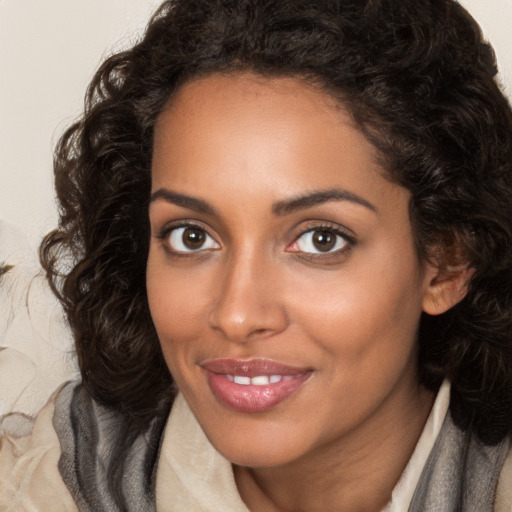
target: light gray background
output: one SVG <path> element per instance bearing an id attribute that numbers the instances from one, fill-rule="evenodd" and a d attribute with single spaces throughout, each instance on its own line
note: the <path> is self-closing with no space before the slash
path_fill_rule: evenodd
<path id="1" fill-rule="evenodd" d="M 52 183 L 52 148 L 59 135 L 81 111 L 85 89 L 100 61 L 117 49 L 128 46 L 136 39 L 150 15 L 159 4 L 159 0 L 0 0 L 0 217 L 21 226 L 35 250 L 41 236 L 55 225 L 56 219 Z M 478 21 L 497 52 L 502 84 L 512 98 L 512 0 L 460 0 Z"/>

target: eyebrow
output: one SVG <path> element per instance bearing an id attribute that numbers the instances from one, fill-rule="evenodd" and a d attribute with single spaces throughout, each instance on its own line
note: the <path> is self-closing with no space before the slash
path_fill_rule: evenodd
<path id="1" fill-rule="evenodd" d="M 216 211 L 210 204 L 203 200 L 168 190 L 170 189 L 160 188 L 151 195 L 150 200 L 150 204 L 160 199 L 173 204 L 198 212 L 210 215 L 216 215 Z"/>
<path id="2" fill-rule="evenodd" d="M 275 203 L 272 208 L 274 215 L 279 216 L 285 216 L 300 210 L 306 209 L 331 201 L 346 201 L 360 205 L 376 213 L 378 209 L 372 204 L 363 198 L 347 190 L 337 188 L 332 189 L 317 191 L 286 200 Z"/>
<path id="3" fill-rule="evenodd" d="M 362 206 L 376 213 L 378 209 L 371 203 L 357 195 L 344 189 L 335 188 L 321 191 L 317 191 L 274 203 L 272 207 L 273 214 L 277 216 L 285 216 L 300 210 L 306 209 L 331 201 L 348 201 Z M 160 188 L 151 195 L 150 200 L 150 204 L 158 200 L 163 200 L 172 204 L 202 213 L 210 215 L 217 215 L 215 208 L 206 201 L 183 194 L 178 193 L 165 188 Z"/>

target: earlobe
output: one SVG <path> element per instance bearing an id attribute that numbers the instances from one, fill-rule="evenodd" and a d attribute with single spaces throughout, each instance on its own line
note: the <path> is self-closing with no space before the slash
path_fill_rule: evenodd
<path id="1" fill-rule="evenodd" d="M 467 263 L 455 266 L 447 266 L 443 269 L 431 267 L 431 270 L 436 270 L 430 274 L 430 281 L 425 292 L 423 300 L 423 311 L 428 314 L 433 315 L 439 315 L 445 312 L 458 303 L 466 296 L 469 283 L 475 271 L 473 268 L 468 268 Z"/>

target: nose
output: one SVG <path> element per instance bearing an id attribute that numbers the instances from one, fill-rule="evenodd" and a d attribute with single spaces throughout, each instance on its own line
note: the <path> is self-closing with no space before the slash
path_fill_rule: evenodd
<path id="1" fill-rule="evenodd" d="M 244 342 L 267 337 L 283 331 L 287 327 L 288 321 L 285 306 L 281 301 L 279 272 L 276 266 L 257 257 L 243 254 L 226 264 L 217 282 L 216 299 L 210 312 L 209 321 L 211 328 L 221 332 L 226 339 L 237 342 Z"/>

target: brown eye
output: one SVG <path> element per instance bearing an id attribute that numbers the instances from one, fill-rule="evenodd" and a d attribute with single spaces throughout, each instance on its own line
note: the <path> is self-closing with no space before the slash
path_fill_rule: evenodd
<path id="1" fill-rule="evenodd" d="M 187 227 L 183 232 L 182 239 L 184 244 L 188 249 L 192 250 L 196 250 L 200 248 L 204 243 L 206 237 L 204 231 L 194 227 Z"/>
<path id="2" fill-rule="evenodd" d="M 205 230 L 197 226 L 189 225 L 172 229 L 168 237 L 168 243 L 171 250 L 177 253 L 191 252 L 195 252 L 208 249 L 217 249 L 219 246 Z"/>
<path id="3" fill-rule="evenodd" d="M 313 232 L 312 238 L 312 242 L 316 249 L 322 252 L 327 252 L 331 250 L 335 246 L 336 242 L 336 236 L 333 232 L 326 230 L 318 230 Z"/>
<path id="4" fill-rule="evenodd" d="M 296 251 L 310 254 L 333 253 L 345 249 L 351 245 L 350 239 L 342 234 L 338 230 L 325 228 L 320 228 L 316 229 L 313 229 L 304 233 L 296 240 L 295 245 Z"/>

